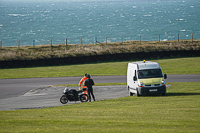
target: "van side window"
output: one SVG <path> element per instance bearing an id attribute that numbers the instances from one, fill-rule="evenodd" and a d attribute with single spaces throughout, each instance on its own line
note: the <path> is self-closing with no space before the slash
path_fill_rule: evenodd
<path id="1" fill-rule="evenodd" d="M 134 72 L 133 80 L 136 81 L 137 81 L 136 70 Z"/>
<path id="2" fill-rule="evenodd" d="M 138 76 L 139 80 L 140 78 L 144 78 L 144 76 L 143 72 L 138 72 Z"/>

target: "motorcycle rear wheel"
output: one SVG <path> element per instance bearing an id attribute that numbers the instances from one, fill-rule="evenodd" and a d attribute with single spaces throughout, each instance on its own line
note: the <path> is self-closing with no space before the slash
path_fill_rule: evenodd
<path id="1" fill-rule="evenodd" d="M 60 99 L 60 101 L 62 104 L 66 104 L 68 101 L 68 97 L 67 99 L 66 95 L 62 95 Z"/>
<path id="2" fill-rule="evenodd" d="M 80 97 L 80 101 L 83 102 L 87 102 L 88 100 L 88 95 L 84 94 L 83 93 Z"/>

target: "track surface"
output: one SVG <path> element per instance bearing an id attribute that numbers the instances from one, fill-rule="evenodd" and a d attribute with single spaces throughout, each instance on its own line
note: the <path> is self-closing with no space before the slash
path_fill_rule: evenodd
<path id="1" fill-rule="evenodd" d="M 60 106 L 59 99 L 62 94 L 64 87 L 53 87 L 50 85 L 65 84 L 78 84 L 79 80 L 83 77 L 61 77 L 57 78 L 41 78 L 19 79 L 0 79 L 0 110 L 13 110 L 18 109 L 35 108 L 39 108 L 56 106 Z M 94 86 L 94 92 L 97 100 L 117 98 L 117 97 L 121 97 L 128 96 L 128 92 L 127 91 L 126 86 L 104 86 L 102 87 Z M 169 75 L 165 82 L 200 82 L 200 74 L 193 74 L 191 75 Z M 93 80 L 97 83 L 121 83 L 126 82 L 126 76 L 92 76 Z M 75 102 L 71 102 L 68 104 L 70 104 Z M 77 89 L 77 87 L 74 88 Z"/>

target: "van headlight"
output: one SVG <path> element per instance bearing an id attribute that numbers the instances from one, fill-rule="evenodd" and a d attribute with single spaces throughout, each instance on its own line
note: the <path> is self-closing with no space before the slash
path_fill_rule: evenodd
<path id="1" fill-rule="evenodd" d="M 161 84 L 161 86 L 165 86 L 165 81 L 162 81 Z"/>
<path id="2" fill-rule="evenodd" d="M 143 81 L 142 83 L 141 81 L 139 87 L 144 87 Z"/>

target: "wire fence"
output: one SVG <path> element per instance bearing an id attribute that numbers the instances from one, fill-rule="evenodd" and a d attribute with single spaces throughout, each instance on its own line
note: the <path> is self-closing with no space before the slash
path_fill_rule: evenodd
<path id="1" fill-rule="evenodd" d="M 107 45 L 108 41 L 107 37 L 105 37 L 105 42 L 99 42 L 97 39 L 97 37 L 94 38 L 94 43 L 95 45 L 99 43 L 103 43 Z M 181 41 L 180 40 L 180 37 L 178 32 L 177 34 L 177 42 Z M 161 41 L 161 37 L 162 36 L 158 35 L 158 40 L 155 40 L 159 42 Z M 65 43 L 66 47 L 68 44 L 68 40 L 69 39 L 65 38 Z M 143 36 L 139 35 L 139 40 L 141 44 L 142 41 L 142 37 Z M 53 41 L 54 40 L 50 39 L 50 44 L 52 48 L 53 45 Z M 0 48 L 3 48 L 3 43 L 4 42 L 0 41 Z M 18 44 L 17 46 L 19 49 L 21 45 L 20 44 L 20 40 L 18 40 Z M 80 45 L 83 45 L 83 42 L 81 37 L 80 40 Z M 123 36 L 121 36 L 121 41 L 122 45 L 124 41 L 123 39 Z M 36 45 L 35 44 L 35 40 L 33 40 L 33 42 L 32 46 L 35 47 Z M 193 43 L 193 34 L 192 32 L 192 36 L 191 39 Z"/>

